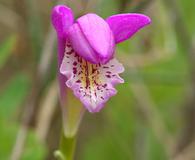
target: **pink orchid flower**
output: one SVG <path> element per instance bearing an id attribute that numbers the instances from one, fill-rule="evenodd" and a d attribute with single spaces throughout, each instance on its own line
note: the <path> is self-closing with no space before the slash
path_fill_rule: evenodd
<path id="1" fill-rule="evenodd" d="M 115 85 L 119 83 L 123 83 L 125 81 L 118 75 L 124 71 L 124 67 L 114 56 L 116 43 L 117 44 L 126 40 L 133 36 L 139 30 L 151 22 L 150 18 L 142 14 L 131 13 L 114 15 L 105 20 L 94 13 L 90 13 L 83 16 L 74 21 L 74 17 L 71 9 L 63 5 L 58 5 L 53 8 L 52 15 L 52 22 L 56 30 L 58 37 L 59 54 L 58 55 L 59 73 L 61 94 L 63 94 L 63 90 L 65 85 L 73 90 L 75 96 L 82 102 L 89 112 L 98 112 L 105 104 L 109 99 L 117 93 Z"/>

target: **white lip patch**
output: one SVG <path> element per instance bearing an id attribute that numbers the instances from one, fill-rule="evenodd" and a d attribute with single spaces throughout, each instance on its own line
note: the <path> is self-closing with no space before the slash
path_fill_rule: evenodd
<path id="1" fill-rule="evenodd" d="M 67 43 L 65 48 L 65 52 L 64 56 L 63 61 L 60 68 L 60 72 L 67 77 L 66 85 L 74 91 L 75 96 L 79 98 L 86 108 L 91 112 L 97 112 L 103 107 L 105 103 L 111 96 L 115 95 L 117 91 L 115 90 L 114 86 L 119 83 L 123 83 L 124 82 L 122 78 L 120 78 L 119 73 L 122 73 L 124 70 L 124 68 L 121 63 L 120 63 L 115 59 L 110 60 L 108 63 L 104 64 L 93 64 L 87 61 L 78 55 L 72 48 L 70 43 Z"/>

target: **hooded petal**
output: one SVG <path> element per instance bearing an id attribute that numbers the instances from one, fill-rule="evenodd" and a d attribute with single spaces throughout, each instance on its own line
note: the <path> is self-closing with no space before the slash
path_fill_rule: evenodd
<path id="1" fill-rule="evenodd" d="M 69 34 L 73 47 L 78 54 L 87 60 L 88 60 L 93 63 L 103 63 L 101 64 L 108 62 L 113 56 L 114 51 L 115 47 L 114 38 L 113 34 L 105 20 L 95 14 L 86 14 L 78 19 L 76 25 L 70 30 Z M 74 46 L 82 46 L 80 49 Z M 73 34 L 75 34 L 79 35 L 78 38 Z M 89 57 L 93 57 L 94 58 L 89 58 Z M 84 46 L 81 45 L 86 45 Z"/>
<path id="2" fill-rule="evenodd" d="M 119 83 L 123 83 L 123 79 L 120 78 L 118 74 L 123 72 L 124 70 L 123 66 L 115 59 L 110 60 L 108 63 L 104 64 L 93 64 L 87 61 L 76 53 L 72 48 L 72 46 L 68 42 L 66 46 L 64 58 L 60 68 L 60 72 L 67 77 L 66 85 L 74 91 L 75 96 L 79 98 L 86 108 L 91 112 L 98 112 L 104 105 L 109 99 L 109 98 L 117 93 L 117 92 L 114 87 L 115 85 Z"/>
<path id="3" fill-rule="evenodd" d="M 72 46 L 77 53 L 86 60 L 90 61 L 92 63 L 96 63 L 98 62 L 97 58 L 98 60 L 96 53 L 92 48 L 89 43 L 83 35 L 83 34 L 78 24 L 76 23 L 72 25 L 69 29 L 68 33 L 68 37 L 72 45 Z"/>
<path id="4" fill-rule="evenodd" d="M 142 28 L 151 23 L 151 19 L 149 17 L 142 14 L 138 14 L 132 13 L 134 14 L 122 14 L 114 15 L 106 19 L 106 20 L 110 27 L 113 32 L 116 44 L 117 43 L 119 43 L 128 39 L 131 37 L 138 31 Z"/>
<path id="5" fill-rule="evenodd" d="M 52 19 L 52 23 L 59 37 L 65 37 L 66 35 L 66 33 L 69 27 L 73 24 L 74 18 L 72 10 L 66 6 L 62 5 L 58 5 L 53 8 L 51 17 Z"/>

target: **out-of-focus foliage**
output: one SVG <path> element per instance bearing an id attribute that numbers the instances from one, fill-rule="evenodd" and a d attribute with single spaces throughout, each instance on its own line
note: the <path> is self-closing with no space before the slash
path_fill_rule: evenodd
<path id="1" fill-rule="evenodd" d="M 0 49 L 0 68 L 4 65 L 6 61 L 9 57 L 13 48 L 13 46 L 15 43 L 15 37 L 14 35 L 10 37 L 9 37 L 1 44 Z"/>
<path id="2" fill-rule="evenodd" d="M 78 136 L 78 146 L 76 152 L 76 159 L 79 160 L 148 160 L 169 160 L 169 139 L 174 140 L 170 142 L 176 145 L 185 121 L 182 114 L 185 109 L 186 98 L 190 80 L 189 63 L 186 54 L 183 50 L 182 44 L 178 41 L 171 17 L 176 15 L 171 15 L 163 0 L 152 1 L 142 12 L 148 15 L 152 18 L 153 23 L 130 40 L 118 46 L 116 54 L 119 59 L 125 63 L 126 70 L 123 76 L 125 80 L 125 84 L 118 86 L 118 94 L 112 98 L 103 110 L 97 114 L 86 114 Z M 43 85 L 36 84 L 39 79 L 33 78 L 36 74 L 41 55 L 50 27 L 50 10 L 54 3 L 46 0 L 40 2 L 37 0 L 29 0 L 28 3 L 21 2 L 31 8 L 28 10 L 24 10 L 24 15 L 16 9 L 13 11 L 24 20 L 23 24 L 26 28 L 25 34 L 20 36 L 29 40 L 25 42 L 29 48 L 23 52 L 14 55 L 17 49 L 17 45 L 16 32 L 8 28 L 3 23 L 0 32 L 0 34 L 4 38 L 0 40 L 0 73 L 5 74 L 0 76 L 0 108 L 0 159 L 5 160 L 10 158 L 15 144 L 17 135 L 22 123 L 22 116 L 26 106 L 27 101 L 31 102 L 29 96 L 31 92 L 32 88 L 40 87 L 43 91 L 38 93 L 39 100 L 37 105 L 40 105 L 47 94 L 46 88 L 50 87 L 51 82 L 53 79 L 53 73 L 48 75 Z M 56 143 L 59 139 L 60 134 L 56 128 L 58 121 L 56 119 L 61 114 L 56 112 L 51 119 L 51 123 L 44 144 L 38 137 L 36 130 L 37 116 L 33 119 L 34 124 L 29 127 L 24 149 L 22 155 L 22 160 L 31 160 L 54 159 L 51 155 L 56 148 Z M 195 30 L 194 11 L 195 1 L 191 0 L 178 0 L 178 4 L 192 39 L 195 34 Z M 120 2 L 116 0 L 100 0 L 96 6 L 92 6 L 98 14 L 105 18 L 110 15 L 118 13 L 118 7 Z M 0 8 L 4 6 L 10 10 L 15 7 L 10 0 L 2 0 L 0 3 Z M 124 12 L 131 12 L 137 3 L 131 3 L 126 8 Z M 55 71 L 56 61 L 52 59 L 50 69 Z M 4 33 L 12 32 L 9 35 L 5 35 Z M 78 5 L 73 3 L 73 8 Z M 0 25 L 4 22 L 0 19 Z M 56 47 L 53 52 L 56 55 Z M 36 110 L 38 116 L 39 109 Z M 16 58 L 11 61 L 12 57 Z"/>
<path id="3" fill-rule="evenodd" d="M 27 76 L 21 73 L 18 73 L 4 89 L 0 93 L 0 127 L 1 125 L 0 132 L 0 159 L 9 159 L 10 155 L 10 151 L 11 151 L 15 141 L 16 137 L 17 134 L 20 127 L 18 122 L 13 119 L 16 119 L 15 115 L 20 109 L 21 104 L 25 96 L 28 92 L 29 88 L 29 80 Z M 29 134 L 27 140 L 27 145 L 25 148 L 24 154 L 21 159 L 27 159 L 32 160 L 37 159 L 43 159 L 45 152 L 44 146 L 39 142 L 38 141 L 33 131 L 29 131 Z"/>

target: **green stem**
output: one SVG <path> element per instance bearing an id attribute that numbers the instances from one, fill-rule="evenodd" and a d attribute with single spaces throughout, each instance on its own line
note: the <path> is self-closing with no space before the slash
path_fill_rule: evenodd
<path id="1" fill-rule="evenodd" d="M 59 160 L 73 160 L 74 158 L 74 153 L 76 142 L 76 138 L 79 125 L 82 118 L 84 114 L 85 109 L 81 103 L 80 102 L 80 101 L 75 98 L 72 92 L 67 92 L 65 102 L 64 101 L 65 106 L 62 106 L 63 124 L 61 138 L 60 143 L 59 150 L 55 151 L 55 157 Z M 71 107 L 74 106 L 76 107 Z"/>
<path id="2" fill-rule="evenodd" d="M 59 150 L 58 150 L 54 152 L 54 156 L 59 160 L 73 160 L 74 156 L 75 147 L 76 143 L 76 136 L 72 137 L 66 137 L 63 133 L 62 131 L 62 134 L 60 142 L 60 146 Z"/>
<path id="3" fill-rule="evenodd" d="M 62 131 L 62 134 L 60 144 L 60 151 L 64 157 L 65 159 L 66 160 L 73 160 L 74 157 L 74 153 L 76 141 L 76 136 L 72 137 L 65 137 L 65 136 Z"/>

